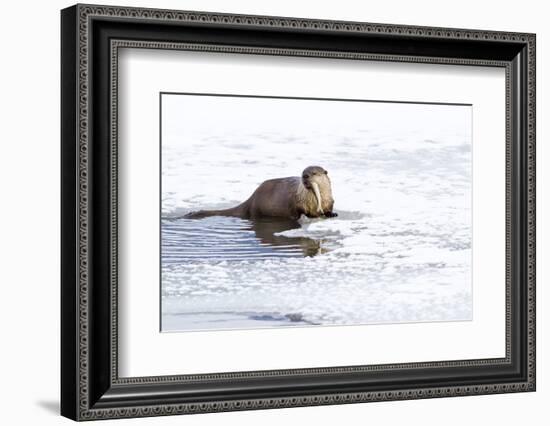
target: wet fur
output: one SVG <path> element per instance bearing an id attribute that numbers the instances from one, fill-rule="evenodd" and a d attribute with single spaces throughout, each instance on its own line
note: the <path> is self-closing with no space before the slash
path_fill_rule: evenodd
<path id="1" fill-rule="evenodd" d="M 311 218 L 324 216 L 331 217 L 337 216 L 333 211 L 333 200 L 330 180 L 325 170 L 317 166 L 310 166 L 304 170 L 303 177 L 290 177 L 267 180 L 260 184 L 248 200 L 233 208 L 221 210 L 203 210 L 187 214 L 185 218 L 197 219 L 212 216 L 230 216 L 251 219 L 266 217 L 277 217 L 296 220 L 303 214 Z M 313 181 L 318 184 L 321 197 L 321 204 L 322 212 L 318 212 L 318 203 L 313 189 L 308 188 Z"/>

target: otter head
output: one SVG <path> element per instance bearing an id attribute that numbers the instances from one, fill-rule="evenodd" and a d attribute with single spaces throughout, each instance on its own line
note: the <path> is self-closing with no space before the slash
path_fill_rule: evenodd
<path id="1" fill-rule="evenodd" d="M 326 170 L 318 166 L 309 166 L 302 172 L 302 183 L 306 189 L 314 193 L 317 204 L 316 209 L 318 214 L 324 214 L 324 211 L 332 208 L 333 199 L 332 198 L 331 183 Z"/>

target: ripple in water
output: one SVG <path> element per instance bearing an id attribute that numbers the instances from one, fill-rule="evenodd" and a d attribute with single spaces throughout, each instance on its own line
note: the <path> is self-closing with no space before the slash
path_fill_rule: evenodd
<path id="1" fill-rule="evenodd" d="M 238 218 L 217 216 L 203 219 L 164 218 L 161 225 L 162 237 L 162 260 L 164 264 L 174 264 L 190 262 L 213 261 L 232 261 L 257 259 L 313 256 L 321 252 L 320 242 L 306 237 L 290 237 L 276 234 L 289 230 L 300 228 L 300 224 L 295 221 L 280 219 L 264 219 L 252 221 Z"/>

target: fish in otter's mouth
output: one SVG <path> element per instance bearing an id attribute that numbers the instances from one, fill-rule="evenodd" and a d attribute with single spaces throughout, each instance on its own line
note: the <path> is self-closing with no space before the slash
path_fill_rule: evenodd
<path id="1" fill-rule="evenodd" d="M 322 206 L 322 199 L 320 191 L 319 186 L 316 182 L 312 182 L 312 186 L 315 196 L 317 200 L 317 212 L 321 214 L 322 215 L 324 214 Z"/>

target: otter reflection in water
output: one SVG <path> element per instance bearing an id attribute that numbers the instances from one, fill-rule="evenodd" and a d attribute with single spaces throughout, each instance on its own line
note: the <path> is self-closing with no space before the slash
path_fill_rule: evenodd
<path id="1" fill-rule="evenodd" d="M 185 215 L 186 218 L 195 219 L 211 216 L 231 216 L 245 219 L 272 218 L 280 218 L 294 220 L 299 219 L 302 214 L 310 218 L 327 217 L 337 216 L 333 209 L 334 200 L 332 196 L 331 183 L 326 170 L 318 166 L 308 166 L 303 172 L 301 177 L 290 177 L 267 180 L 262 183 L 247 200 L 235 207 L 222 210 L 203 210 Z"/>
<path id="2" fill-rule="evenodd" d="M 300 224 L 295 220 L 276 218 L 262 218 L 251 221 L 251 228 L 260 242 L 260 244 L 283 249 L 287 247 L 294 249 L 300 249 L 303 256 L 314 256 L 322 252 L 320 241 L 305 237 L 288 237 L 276 234 L 289 230 L 300 228 Z"/>

